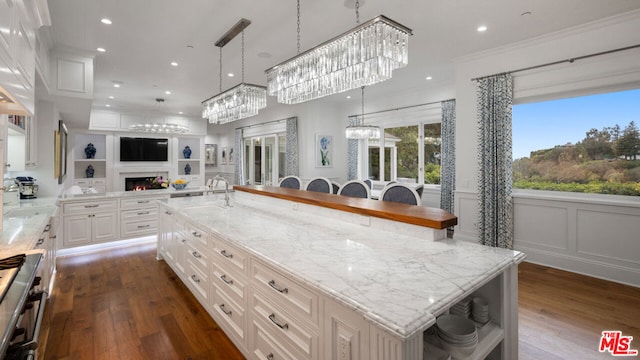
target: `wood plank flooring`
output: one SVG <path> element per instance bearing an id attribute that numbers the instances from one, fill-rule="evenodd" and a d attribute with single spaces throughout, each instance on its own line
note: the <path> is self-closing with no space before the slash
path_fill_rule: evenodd
<path id="1" fill-rule="evenodd" d="M 54 292 L 51 296 L 41 337 L 40 359 L 244 359 L 241 354 L 167 265 L 155 259 L 155 245 L 151 244 L 67 258 L 59 259 Z M 613 359 L 611 355 L 598 353 L 601 330 L 621 330 L 623 334 L 633 336 L 632 348 L 640 350 L 640 289 L 523 262 L 519 272 L 519 342 L 521 360 L 562 360 Z"/>
<path id="2" fill-rule="evenodd" d="M 223 332 L 164 261 L 156 261 L 155 244 L 113 250 L 87 255 L 58 259 L 56 280 L 48 306 L 39 349 L 41 359 L 217 359 L 231 360 L 244 358 Z"/>

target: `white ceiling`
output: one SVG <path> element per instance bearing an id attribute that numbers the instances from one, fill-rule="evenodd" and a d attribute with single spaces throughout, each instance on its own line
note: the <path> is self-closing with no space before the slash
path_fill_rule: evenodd
<path id="1" fill-rule="evenodd" d="M 95 54 L 95 81 L 93 109 L 104 109 L 108 102 L 114 111 L 131 112 L 158 110 L 154 98 L 164 98 L 163 111 L 174 113 L 182 111 L 189 116 L 201 116 L 200 102 L 219 92 L 219 50 L 213 43 L 241 18 L 249 19 L 253 23 L 245 30 L 245 82 L 266 85 L 264 70 L 296 55 L 296 0 L 195 0 L 183 1 L 157 0 L 49 0 L 55 46 L 76 48 Z M 394 72 L 393 80 L 372 86 L 367 90 L 369 99 L 402 89 L 436 86 L 453 81 L 453 58 L 520 41 L 620 13 L 640 8 L 639 0 L 361 0 L 360 20 L 364 21 L 382 14 L 414 30 L 409 45 L 409 66 Z M 346 4 L 355 0 L 301 0 L 301 52 L 306 50 L 355 26 L 355 11 Z M 223 48 L 223 91 L 241 81 L 241 40 L 239 36 Z M 85 108 L 77 113 L 66 108 L 62 115 L 73 122 L 89 121 Z M 339 94 L 318 101 L 344 102 L 347 94 Z M 482 23 L 489 27 L 485 33 L 478 33 L 475 28 Z M 113 25 L 104 25 L 99 21 L 104 17 L 111 18 Z M 124 84 L 118 89 L 113 88 L 113 80 Z M 103 46 L 107 51 L 101 54 L 95 50 Z M 234 78 L 226 77 L 228 71 L 237 74 Z M 172 61 L 179 62 L 179 67 L 169 66 Z M 434 80 L 426 81 L 425 76 L 432 76 Z M 354 99 L 360 98 L 353 90 Z"/>

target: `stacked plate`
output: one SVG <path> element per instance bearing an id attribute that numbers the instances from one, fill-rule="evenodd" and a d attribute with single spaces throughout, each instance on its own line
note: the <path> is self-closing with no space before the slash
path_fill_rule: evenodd
<path id="1" fill-rule="evenodd" d="M 472 313 L 472 300 L 474 300 L 470 297 L 467 297 L 454 305 L 449 310 L 450 314 L 462 316 L 469 319 Z"/>
<path id="2" fill-rule="evenodd" d="M 439 317 L 436 322 L 438 328 L 437 337 L 439 339 L 443 349 L 447 351 L 454 358 L 464 358 L 470 356 L 475 349 L 478 343 L 478 334 L 474 322 L 471 320 L 459 315 L 446 314 Z"/>
<path id="3" fill-rule="evenodd" d="M 487 300 L 483 298 L 479 297 L 474 297 L 472 303 L 472 315 L 474 320 L 479 323 L 484 324 L 489 321 L 489 305 Z"/>

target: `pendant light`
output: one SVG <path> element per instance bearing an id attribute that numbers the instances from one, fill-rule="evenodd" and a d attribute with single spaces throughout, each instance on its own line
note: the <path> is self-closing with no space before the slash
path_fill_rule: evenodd
<path id="1" fill-rule="evenodd" d="M 361 115 L 356 118 L 356 123 L 351 125 L 347 126 L 346 131 L 346 139 L 380 139 L 380 128 L 375 126 L 369 125 L 365 125 L 364 122 L 365 115 L 364 114 L 364 85 L 361 88 L 362 95 L 361 110 Z"/>

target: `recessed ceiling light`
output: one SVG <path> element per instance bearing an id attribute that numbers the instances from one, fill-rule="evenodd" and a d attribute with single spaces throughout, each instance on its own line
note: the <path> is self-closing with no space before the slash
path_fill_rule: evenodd
<path id="1" fill-rule="evenodd" d="M 485 25 L 480 25 L 479 27 L 478 25 L 477 31 L 480 32 L 485 32 L 487 30 L 487 26 Z"/>
<path id="2" fill-rule="evenodd" d="M 119 88 L 122 86 L 118 83 L 114 83 L 113 85 L 115 88 Z"/>
<path id="3" fill-rule="evenodd" d="M 181 111 L 177 112 L 181 115 L 183 114 L 183 111 Z"/>
<path id="4" fill-rule="evenodd" d="M 426 79 L 427 80 L 432 80 L 432 77 L 431 76 L 427 76 Z"/>
<path id="5" fill-rule="evenodd" d="M 232 73 L 228 73 L 227 76 L 230 77 L 234 77 L 234 74 Z"/>
<path id="6" fill-rule="evenodd" d="M 111 107 L 111 105 L 109 104 L 104 105 L 107 107 Z"/>
<path id="7" fill-rule="evenodd" d="M 178 66 L 178 63 L 176 62 L 171 62 L 170 65 L 176 67 Z"/>
<path id="8" fill-rule="evenodd" d="M 101 23 L 108 25 L 111 25 L 112 23 L 112 21 L 110 19 L 106 18 L 102 18 L 101 21 Z"/>
<path id="9" fill-rule="evenodd" d="M 96 50 L 99 52 L 106 52 L 106 49 L 101 47 L 98 47 Z"/>
<path id="10" fill-rule="evenodd" d="M 166 95 L 170 95 L 171 93 L 172 92 L 168 90 L 166 91 L 165 92 Z"/>
<path id="11" fill-rule="evenodd" d="M 350 99 L 351 99 L 351 96 L 349 95 L 345 98 Z"/>
<path id="12" fill-rule="evenodd" d="M 110 99 L 114 99 L 116 97 L 112 96 L 107 97 Z"/>

